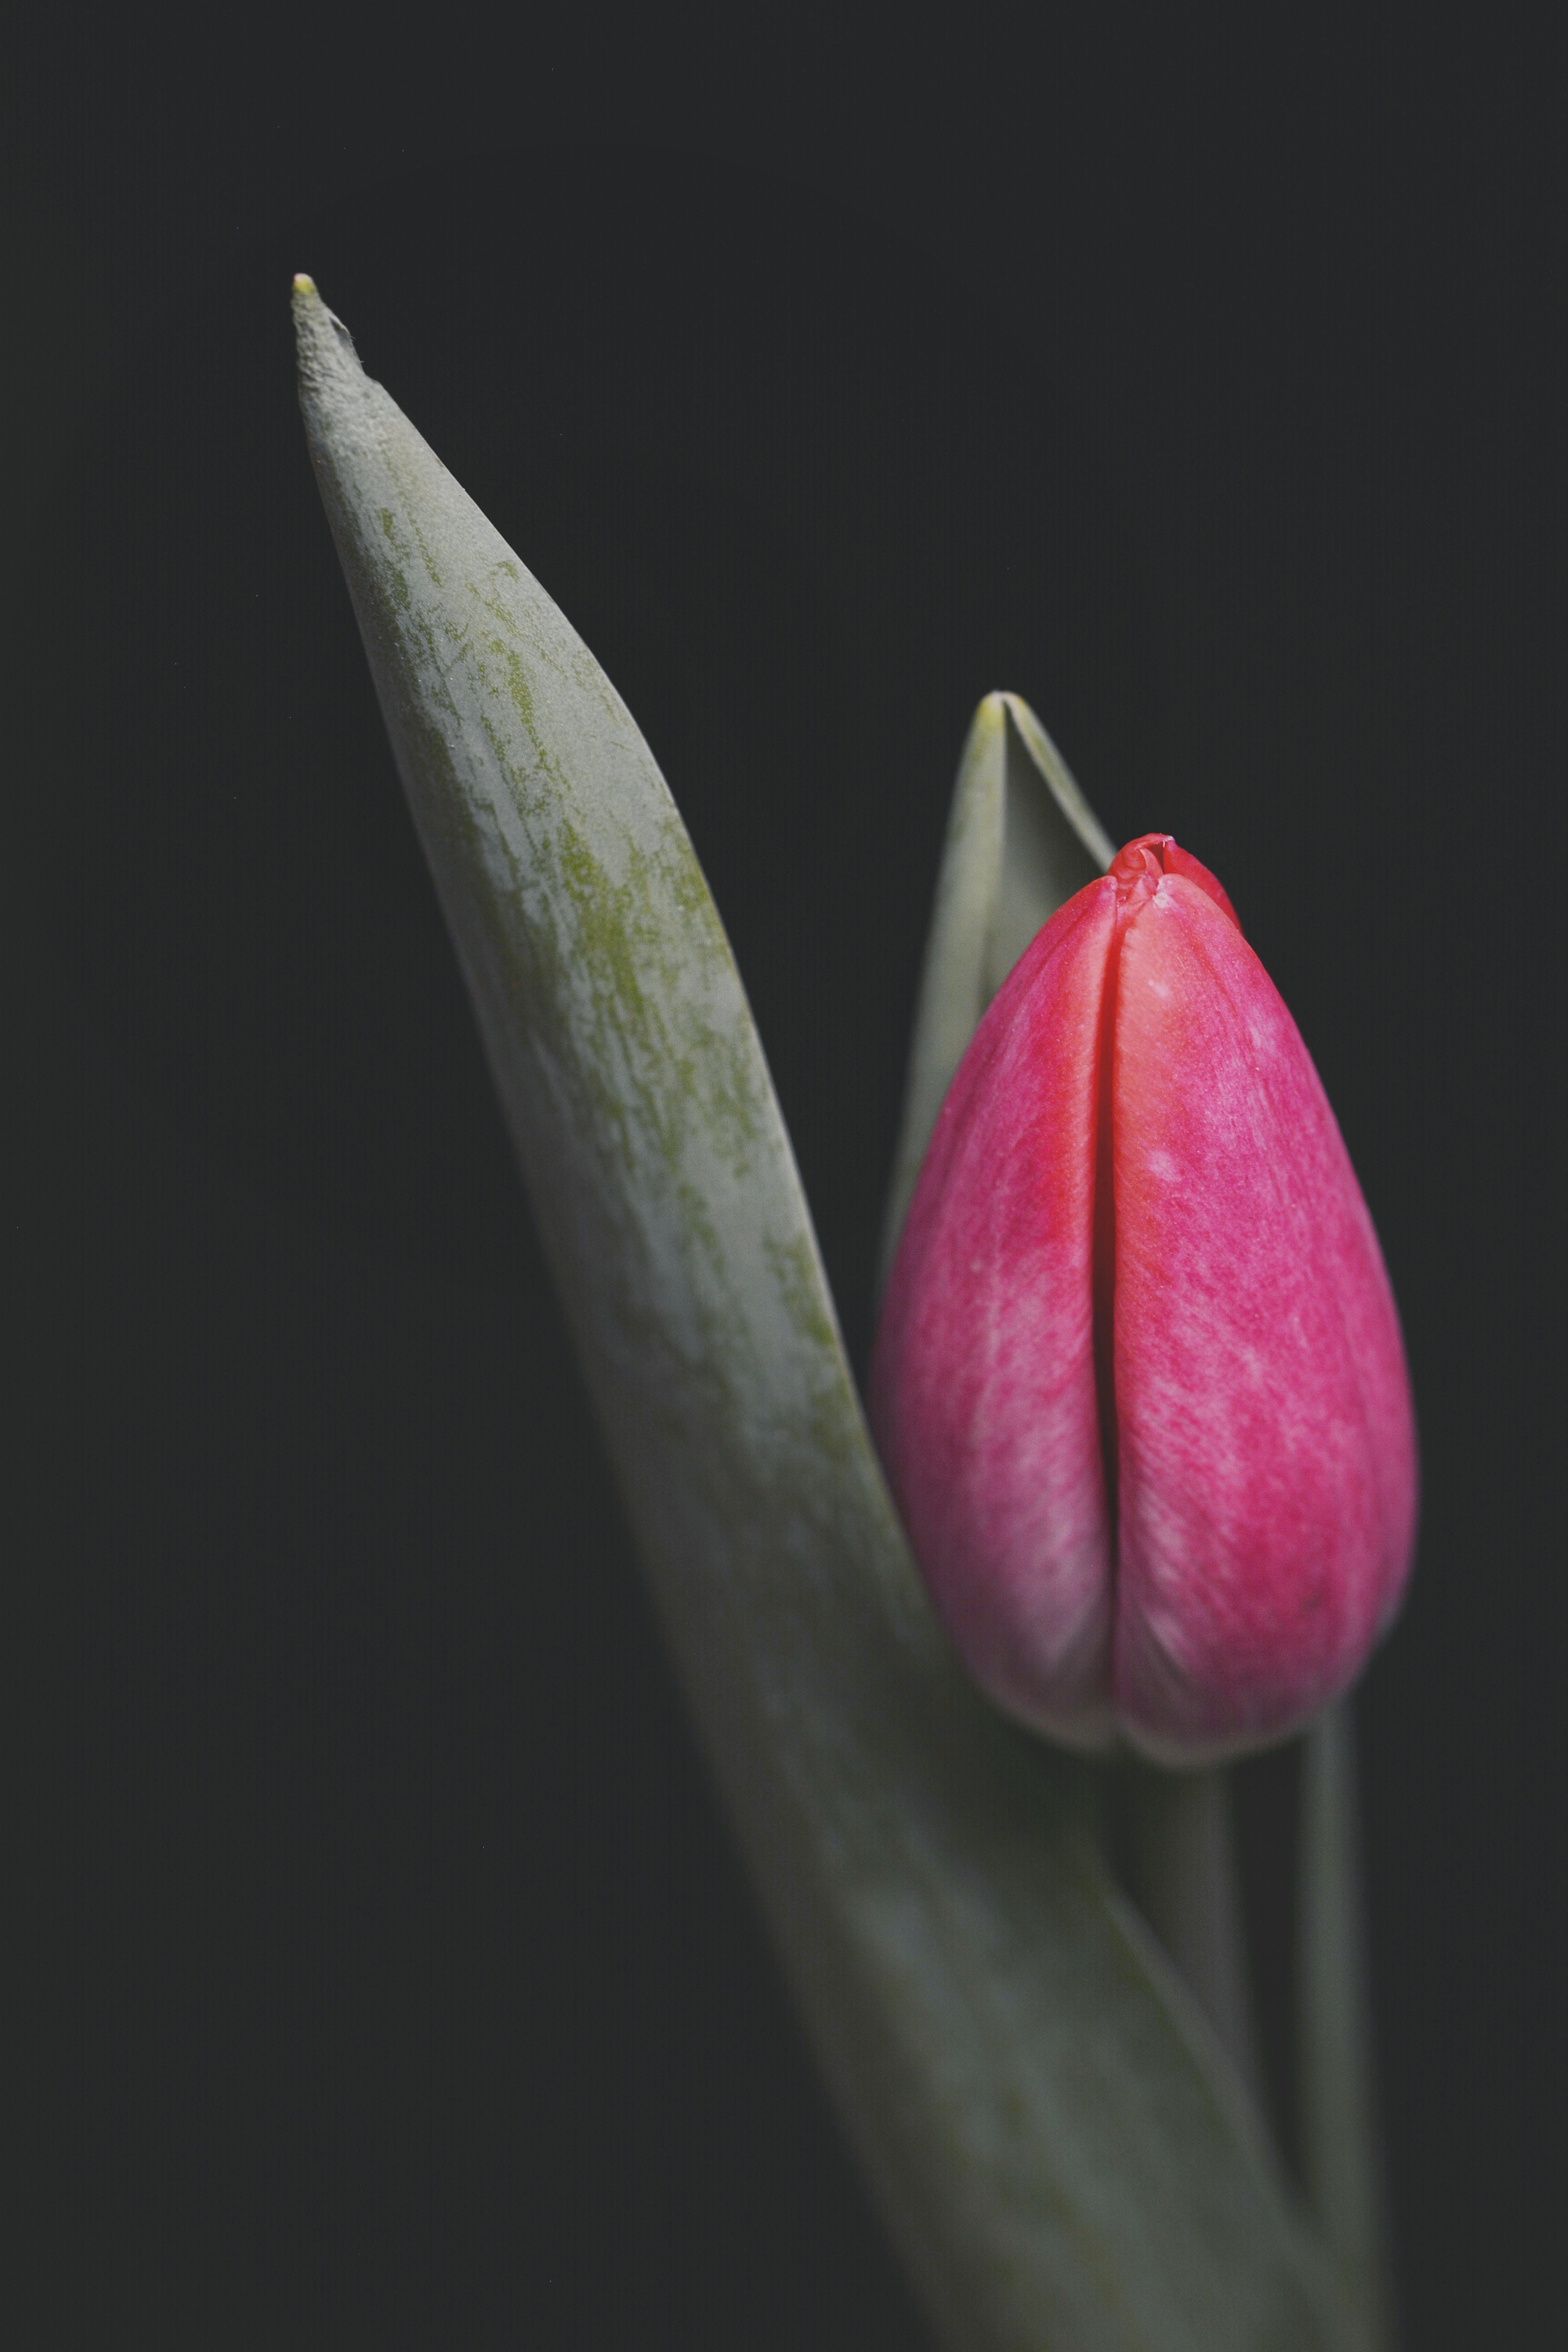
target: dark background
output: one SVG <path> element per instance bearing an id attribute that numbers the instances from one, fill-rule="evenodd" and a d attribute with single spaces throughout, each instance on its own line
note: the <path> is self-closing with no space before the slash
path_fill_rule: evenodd
<path id="1" fill-rule="evenodd" d="M 353 55 L 327 18 L 142 16 L 14 57 L 5 167 L 9 301 L 5 933 L 16 1854 L 7 1940 L 26 1975 L 11 2008 L 9 2341 L 30 2348 L 612 2346 L 924 2349 L 925 2340 L 802 2053 L 660 1653 L 405 812 L 318 503 L 293 404 L 288 281 L 315 275 L 365 359 L 579 626 L 626 695 L 666 769 L 731 929 L 793 1132 L 853 1352 L 863 1362 L 871 1271 L 915 973 L 954 759 L 980 695 L 1009 686 L 1051 727 L 1112 835 L 1170 830 L 1213 865 L 1300 1021 L 1349 1139 L 1384 1243 L 1408 1335 L 1426 1455 L 1421 1564 L 1405 1617 L 1360 1697 L 1375 1991 L 1398 2256 L 1409 2347 L 1556 2341 L 1560 2326 L 1562 1508 L 1558 157 L 1544 10 L 1468 36 L 1316 15 L 979 16 L 879 37 L 845 18 L 447 13 Z"/>

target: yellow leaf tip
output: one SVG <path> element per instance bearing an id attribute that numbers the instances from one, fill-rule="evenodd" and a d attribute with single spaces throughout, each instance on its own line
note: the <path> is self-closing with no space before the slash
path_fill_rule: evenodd
<path id="1" fill-rule="evenodd" d="M 316 282 L 306 273 L 296 273 L 292 281 L 294 294 L 308 297 L 317 293 Z"/>

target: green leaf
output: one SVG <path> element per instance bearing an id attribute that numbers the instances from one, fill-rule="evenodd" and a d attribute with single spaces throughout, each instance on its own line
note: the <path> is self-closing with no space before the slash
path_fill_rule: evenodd
<path id="1" fill-rule="evenodd" d="M 980 1018 L 1012 966 L 1043 924 L 1068 898 L 1108 869 L 1115 852 L 1048 735 L 1026 703 L 1015 694 L 993 692 L 978 707 L 960 761 L 922 971 L 884 1232 L 882 1271 L 885 1279 L 940 1106 Z"/>
<path id="2" fill-rule="evenodd" d="M 363 374 L 345 332 L 305 279 L 295 289 L 303 406 L 313 460 L 403 780 L 479 1016 L 487 1052 L 672 1650 L 810 2033 L 892 2231 L 947 2344 L 962 2352 L 1285 2352 L 1353 2344 L 1322 2259 L 1296 2220 L 1192 2002 L 1106 1874 L 1083 1818 L 1081 1770 L 1010 1727 L 971 1690 L 934 1625 L 890 1507 L 847 1370 L 788 1140 L 723 929 L 668 790 L 626 707 L 580 638 L 384 392 Z"/>

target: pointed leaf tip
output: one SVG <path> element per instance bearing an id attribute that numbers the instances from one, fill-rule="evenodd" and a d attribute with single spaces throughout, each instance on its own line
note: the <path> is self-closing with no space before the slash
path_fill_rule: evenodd
<path id="1" fill-rule="evenodd" d="M 291 306 L 295 329 L 301 400 L 309 407 L 334 391 L 339 394 L 364 394 L 367 383 L 349 330 L 325 303 L 313 278 L 300 272 L 293 277 Z"/>

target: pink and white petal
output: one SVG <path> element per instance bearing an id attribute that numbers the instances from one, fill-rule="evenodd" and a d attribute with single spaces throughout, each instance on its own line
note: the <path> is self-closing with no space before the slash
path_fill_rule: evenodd
<path id="1" fill-rule="evenodd" d="M 1019 961 L 983 1021 L 941 1111 L 894 1264 L 873 1367 L 872 1415 L 884 1461 L 937 1609 L 971 1671 L 997 1703 L 1032 1726 L 1078 1746 L 1102 1746 L 1110 1740 L 1110 1542 L 1095 1395 L 1091 1285 L 1098 1063 L 1105 975 L 1115 927 L 1115 886 L 1092 883 L 1059 910 Z"/>
<path id="2" fill-rule="evenodd" d="M 1117 1712 L 1130 1738 L 1150 1755 L 1188 1762 L 1285 1736 L 1349 1684 L 1394 1610 L 1408 1570 L 1416 1504 L 1414 1425 L 1398 1321 L 1373 1226 L 1328 1101 L 1292 1019 L 1235 924 L 1194 882 L 1167 874 L 1125 929 L 1118 979 L 1113 1065 L 1116 1410 L 1119 1436 L 1117 1601 L 1113 1677 Z"/>

